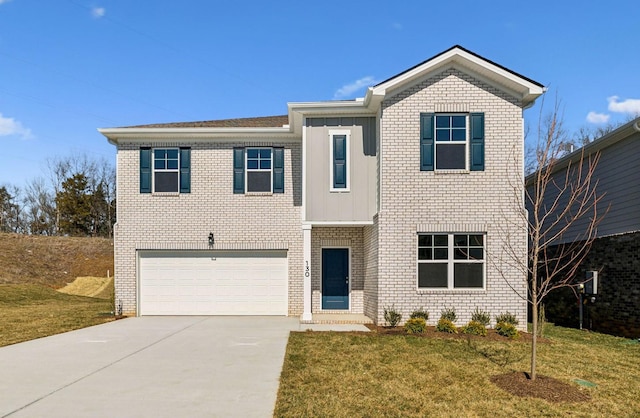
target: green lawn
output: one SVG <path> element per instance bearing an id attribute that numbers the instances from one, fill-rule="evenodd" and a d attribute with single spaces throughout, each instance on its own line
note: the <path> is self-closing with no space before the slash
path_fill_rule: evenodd
<path id="1" fill-rule="evenodd" d="M 14 285 L 0 285 L 0 347 L 7 345 L 99 324 L 112 320 L 114 316 L 105 316 L 113 309 L 111 300 L 63 294 L 47 287 L 31 284 Z"/>
<path id="2" fill-rule="evenodd" d="M 546 333 L 551 342 L 539 344 L 538 373 L 578 386 L 592 397 L 590 401 L 579 403 L 552 403 L 538 399 L 513 396 L 495 386 L 490 380 L 491 376 L 514 371 L 527 371 L 531 346 L 522 342 L 492 342 L 484 340 L 450 340 L 397 335 L 325 333 L 314 332 L 292 333 L 288 343 L 275 412 L 276 417 L 501 417 L 530 416 L 628 417 L 640 416 L 640 345 L 635 341 L 548 325 Z M 580 387 L 574 382 L 577 378 L 598 384 L 595 388 Z"/>

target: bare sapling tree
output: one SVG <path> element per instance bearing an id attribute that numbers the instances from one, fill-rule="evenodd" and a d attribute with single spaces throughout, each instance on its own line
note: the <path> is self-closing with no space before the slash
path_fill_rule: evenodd
<path id="1" fill-rule="evenodd" d="M 588 154 L 582 149 L 564 157 L 566 138 L 559 109 L 559 103 L 556 99 L 553 112 L 544 119 L 541 111 L 535 147 L 532 153 L 535 171 L 522 182 L 510 185 L 514 191 L 513 204 L 520 208 L 521 218 L 518 222 L 521 233 L 504 233 L 501 262 L 513 270 L 498 269 L 514 291 L 518 286 L 512 286 L 513 277 L 505 272 L 516 270 L 520 272 L 521 278 L 528 277 L 528 294 L 518 294 L 531 305 L 532 337 L 530 379 L 536 380 L 536 368 L 539 310 L 545 297 L 553 290 L 564 287 L 575 287 L 586 280 L 577 276 L 580 265 L 584 261 L 597 234 L 597 227 L 609 209 L 600 207 L 604 195 L 597 192 L 598 181 L 595 175 L 600 153 Z M 529 240 L 526 259 L 522 257 L 522 246 L 519 242 L 525 233 L 524 227 Z"/>

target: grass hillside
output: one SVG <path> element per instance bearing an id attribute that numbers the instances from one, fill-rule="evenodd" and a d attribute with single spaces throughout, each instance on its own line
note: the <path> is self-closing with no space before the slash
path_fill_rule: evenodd
<path id="1" fill-rule="evenodd" d="M 113 320 L 113 279 L 105 276 L 113 276 L 113 251 L 112 240 L 97 238 L 85 238 L 30 236 L 0 233 L 0 310 L 2 317 L 0 324 L 0 347 L 7 345 L 94 325 Z"/>
<path id="2" fill-rule="evenodd" d="M 104 277 L 113 275 L 113 243 L 112 239 L 95 238 L 32 236 L 16 234 L 0 233 L 0 284 L 35 284 L 57 289 L 61 288 L 82 276 Z"/>

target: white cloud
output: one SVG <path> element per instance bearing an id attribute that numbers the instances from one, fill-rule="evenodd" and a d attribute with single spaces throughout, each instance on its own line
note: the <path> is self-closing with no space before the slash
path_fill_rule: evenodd
<path id="1" fill-rule="evenodd" d="M 101 7 L 93 7 L 91 13 L 92 11 L 92 16 L 95 18 L 103 18 L 106 12 L 105 8 Z"/>
<path id="2" fill-rule="evenodd" d="M 395 22 L 393 23 L 392 24 L 392 28 L 398 31 L 404 30 L 403 29 L 403 25 L 401 23 Z"/>
<path id="3" fill-rule="evenodd" d="M 592 112 L 589 112 L 586 118 L 587 121 L 595 124 L 606 123 L 610 120 L 610 115 L 591 111 Z"/>
<path id="4" fill-rule="evenodd" d="M 4 3 L 7 3 L 12 0 L 0 0 L 0 5 Z"/>
<path id="5" fill-rule="evenodd" d="M 12 118 L 4 117 L 0 112 L 0 136 L 11 136 L 16 135 L 20 136 L 24 139 L 28 139 L 32 137 L 31 129 L 26 128 L 18 121 Z"/>
<path id="6" fill-rule="evenodd" d="M 612 96 L 607 99 L 609 103 L 608 108 L 610 111 L 619 113 L 638 114 L 640 115 L 640 99 L 627 99 L 623 101 L 619 101 L 619 96 Z"/>
<path id="7" fill-rule="evenodd" d="M 334 93 L 334 100 L 344 99 L 350 97 L 354 93 L 362 89 L 372 85 L 376 83 L 376 82 L 373 76 L 367 76 L 348 84 L 343 86 Z"/>

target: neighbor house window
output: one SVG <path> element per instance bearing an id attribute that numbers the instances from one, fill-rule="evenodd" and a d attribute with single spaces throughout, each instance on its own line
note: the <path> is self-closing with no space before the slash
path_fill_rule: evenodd
<path id="1" fill-rule="evenodd" d="M 425 171 L 467 170 L 474 171 L 484 171 L 484 113 L 472 113 L 470 114 L 421 114 L 420 163 L 420 170 Z"/>
<path id="2" fill-rule="evenodd" d="M 350 175 L 349 174 L 349 153 L 350 131 L 346 130 L 329 130 L 330 170 L 330 191 L 339 191 L 344 192 L 349 190 Z"/>
<path id="3" fill-rule="evenodd" d="M 190 193 L 190 148 L 140 148 L 140 193 Z"/>
<path id="4" fill-rule="evenodd" d="M 251 193 L 284 193 L 284 149 L 273 147 L 248 147 L 246 148 L 234 148 L 234 155 L 233 159 L 234 173 L 233 181 L 234 185 L 234 193 L 238 194 Z"/>
<path id="5" fill-rule="evenodd" d="M 418 289 L 448 289 L 483 288 L 485 273 L 485 234 L 427 234 L 419 233 L 418 238 Z"/>

